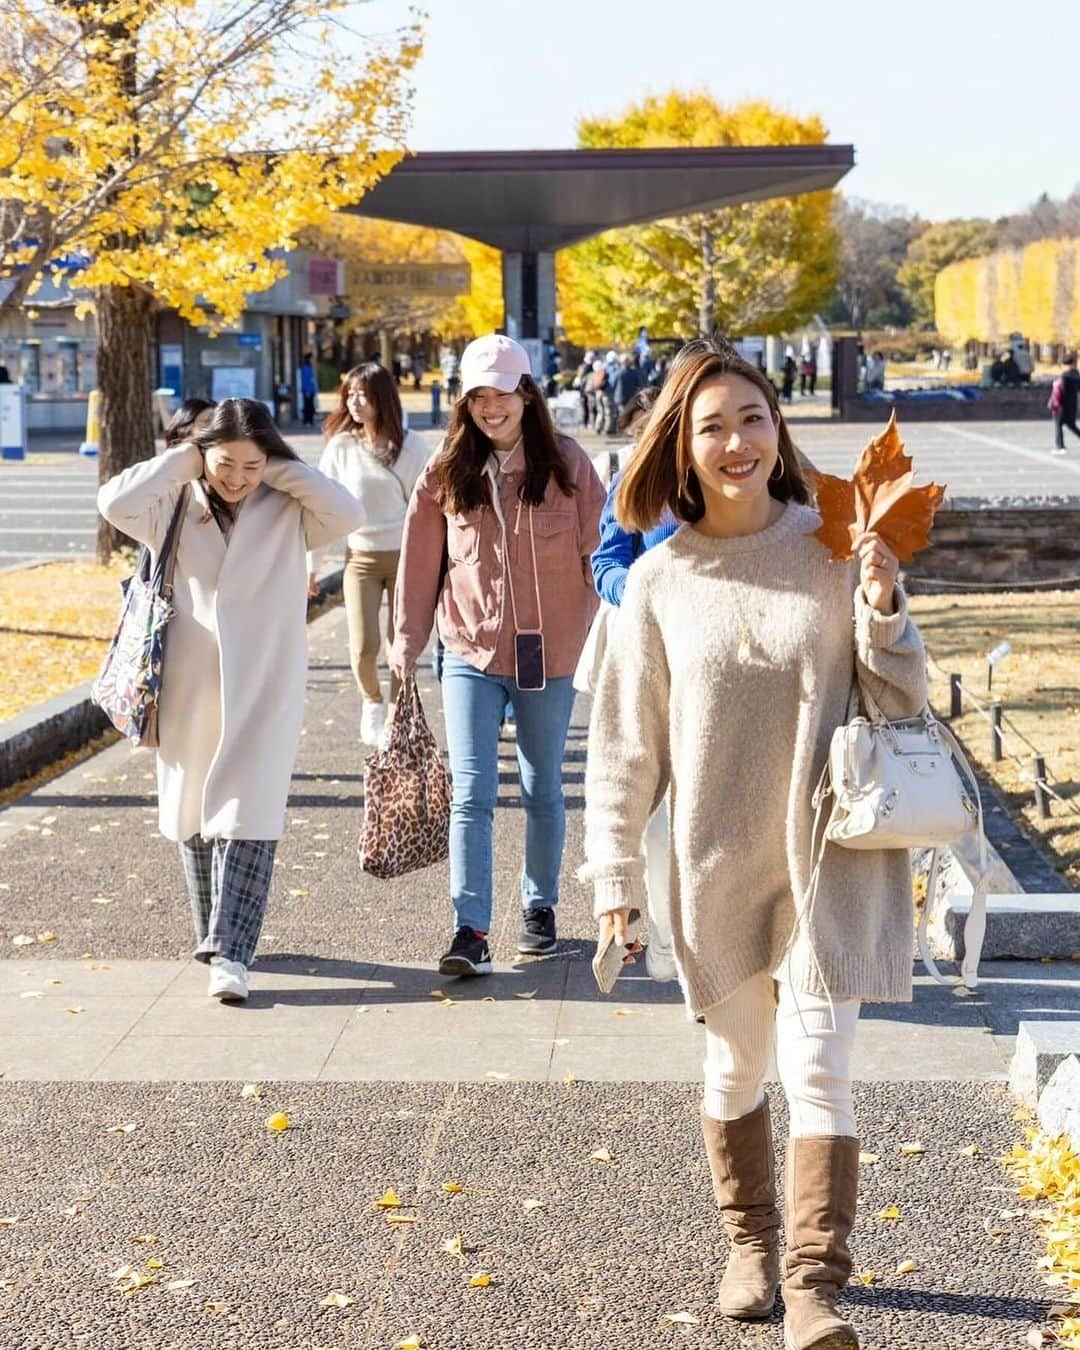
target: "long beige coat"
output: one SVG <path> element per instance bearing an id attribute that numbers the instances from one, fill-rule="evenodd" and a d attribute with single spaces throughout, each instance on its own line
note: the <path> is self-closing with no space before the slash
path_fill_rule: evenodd
<path id="1" fill-rule="evenodd" d="M 276 839 L 282 834 L 285 807 L 303 719 L 307 668 L 306 609 L 306 552 L 343 536 L 363 522 L 363 508 L 345 488 L 299 461 L 270 458 L 261 485 L 243 502 L 228 543 L 211 515 L 202 483 L 203 459 L 194 447 L 180 447 L 122 472 L 99 489 L 98 506 L 108 522 L 155 550 L 161 545 L 180 492 L 190 482 L 189 502 L 180 536 L 173 597 L 175 616 L 168 629 L 159 714 L 158 785 L 160 830 L 168 838 Z"/>

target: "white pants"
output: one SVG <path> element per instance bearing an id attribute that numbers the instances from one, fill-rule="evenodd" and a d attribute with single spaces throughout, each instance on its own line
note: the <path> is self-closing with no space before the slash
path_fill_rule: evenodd
<path id="1" fill-rule="evenodd" d="M 851 1060 L 860 1000 L 834 1000 L 831 1010 L 827 999 L 800 992 L 796 996 L 787 984 L 778 984 L 765 972 L 745 981 L 728 999 L 706 1011 L 706 1048 L 703 1107 L 706 1115 L 717 1120 L 736 1120 L 757 1108 L 764 1099 L 764 1084 L 775 1048 L 777 1073 L 789 1106 L 791 1137 L 857 1134 L 851 1093 Z"/>

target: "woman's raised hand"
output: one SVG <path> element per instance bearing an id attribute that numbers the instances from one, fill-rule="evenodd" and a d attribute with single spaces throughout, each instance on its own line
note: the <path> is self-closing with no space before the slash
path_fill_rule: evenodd
<path id="1" fill-rule="evenodd" d="M 854 542 L 854 548 L 860 560 L 860 578 L 863 591 L 869 605 L 878 612 L 887 615 L 895 611 L 895 587 L 899 571 L 899 559 L 877 532 L 868 532 L 858 537 Z"/>

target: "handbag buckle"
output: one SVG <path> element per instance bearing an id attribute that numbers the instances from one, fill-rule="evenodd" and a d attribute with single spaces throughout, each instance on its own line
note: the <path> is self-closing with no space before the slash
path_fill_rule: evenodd
<path id="1" fill-rule="evenodd" d="M 879 815 L 882 817 L 888 817 L 894 809 L 899 795 L 898 789 L 893 789 L 889 792 L 879 808 Z"/>

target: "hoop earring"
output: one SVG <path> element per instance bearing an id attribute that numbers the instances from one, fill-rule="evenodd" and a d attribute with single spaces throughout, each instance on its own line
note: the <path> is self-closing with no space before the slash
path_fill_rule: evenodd
<path id="1" fill-rule="evenodd" d="M 769 476 L 770 481 L 778 481 L 783 478 L 786 471 L 786 467 L 782 455 L 778 455 L 777 463 L 780 469 L 780 473 L 778 474 L 771 472 Z"/>

